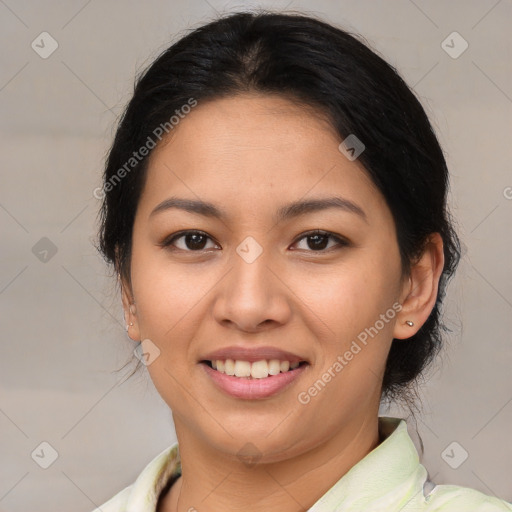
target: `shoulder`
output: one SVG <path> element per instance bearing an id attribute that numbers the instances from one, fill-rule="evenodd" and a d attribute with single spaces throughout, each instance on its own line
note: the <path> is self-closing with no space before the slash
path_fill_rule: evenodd
<path id="1" fill-rule="evenodd" d="M 158 500 L 161 493 L 166 487 L 168 483 L 181 474 L 181 462 L 179 454 L 178 443 L 174 444 L 166 448 L 150 461 L 138 476 L 135 482 L 121 490 L 106 502 L 91 512 L 155 512 L 158 505 Z"/>
<path id="2" fill-rule="evenodd" d="M 451 485 L 437 485 L 425 499 L 427 506 L 425 510 L 429 512 L 457 512 L 461 511 L 482 512 L 512 512 L 512 504 L 498 498 L 489 496 L 478 491 L 469 488 Z"/>
<path id="3" fill-rule="evenodd" d="M 126 487 L 120 491 L 111 498 L 106 502 L 99 507 L 92 512 L 125 512 L 127 503 L 128 503 L 128 498 L 130 494 L 133 484 Z"/>

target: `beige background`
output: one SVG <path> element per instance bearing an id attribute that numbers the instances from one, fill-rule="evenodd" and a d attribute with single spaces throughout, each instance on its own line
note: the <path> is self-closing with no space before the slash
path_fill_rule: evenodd
<path id="1" fill-rule="evenodd" d="M 41 512 L 90 511 L 134 480 L 146 463 L 175 439 L 170 413 L 144 373 L 121 384 L 128 371 L 115 372 L 130 356 L 135 344 L 125 336 L 121 306 L 105 266 L 92 244 L 98 204 L 92 193 L 99 184 L 104 155 L 112 138 L 115 122 L 132 91 L 134 75 L 177 36 L 220 13 L 255 5 L 308 11 L 363 35 L 416 89 L 440 137 L 452 174 L 451 200 L 465 249 L 458 275 L 448 292 L 446 320 L 453 330 L 438 369 L 425 379 L 417 427 L 425 445 L 424 462 L 435 482 L 465 485 L 512 501 L 512 388 L 510 374 L 512 363 L 512 269 L 510 264 L 512 205 L 511 145 L 512 79 L 510 66 L 512 5 L 511 1 L 330 1 L 236 2 L 215 0 L 122 2 L 87 0 L 37 2 L 0 0 L 0 106 L 1 154 L 0 223 L 2 233 L 0 279 L 2 342 L 0 364 L 0 511 L 16 512 L 35 510 Z M 455 30 L 470 44 L 467 50 L 455 60 L 440 45 Z M 30 456 L 44 440 L 58 452 L 58 459 L 44 470 Z M 45 30 L 58 42 L 58 49 L 44 60 L 30 45 Z M 452 456 L 459 459 L 464 448 L 470 457 L 455 470 L 440 455 L 452 441 L 459 443 Z M 51 245 L 58 251 L 43 261 L 34 253 Z"/>

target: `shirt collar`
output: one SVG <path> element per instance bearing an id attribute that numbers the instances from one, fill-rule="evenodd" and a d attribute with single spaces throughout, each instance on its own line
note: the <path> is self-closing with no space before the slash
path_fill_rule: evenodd
<path id="1" fill-rule="evenodd" d="M 379 428 L 381 443 L 356 464 L 343 476 L 310 508 L 308 512 L 333 512 L 343 505 L 343 510 L 351 511 L 370 510 L 374 512 L 391 510 L 393 506 L 404 505 L 409 501 L 423 494 L 423 486 L 427 479 L 426 469 L 420 464 L 416 449 L 407 431 L 407 424 L 403 419 L 379 417 Z M 177 442 L 164 450 L 152 460 L 140 474 L 131 488 L 126 505 L 126 512 L 155 512 L 159 496 L 169 480 L 181 476 L 181 462 Z"/>
<path id="2" fill-rule="evenodd" d="M 410 501 L 417 498 L 423 497 L 423 487 L 427 479 L 427 470 L 420 464 L 417 451 L 407 431 L 407 425 L 404 420 L 395 418 L 379 417 L 379 431 L 382 442 L 355 465 L 343 476 L 310 508 L 308 512 L 331 512 L 337 510 L 342 506 L 344 511 L 351 511 L 372 510 L 372 512 L 388 512 L 392 510 L 400 510 Z"/>
<path id="3" fill-rule="evenodd" d="M 155 512 L 161 491 L 165 488 L 170 479 L 181 475 L 181 461 L 177 442 L 164 450 L 149 463 L 139 475 L 133 485 L 127 499 L 126 508 L 126 512 Z"/>

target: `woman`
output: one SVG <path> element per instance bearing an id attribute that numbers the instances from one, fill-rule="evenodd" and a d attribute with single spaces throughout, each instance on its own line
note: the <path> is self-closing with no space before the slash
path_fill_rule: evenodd
<path id="1" fill-rule="evenodd" d="M 132 484 L 99 508 L 104 512 L 261 511 L 512 511 L 512 505 L 469 489 L 430 483 L 402 419 L 378 418 L 381 398 L 406 398 L 410 387 L 441 346 L 440 308 L 446 287 L 459 261 L 459 246 L 446 205 L 448 174 L 443 154 L 423 108 L 395 70 L 356 38 L 317 19 L 301 15 L 237 13 L 222 18 L 189 33 L 161 54 L 139 79 L 108 156 L 102 193 L 100 250 L 118 272 L 129 338 L 140 343 L 138 352 L 160 394 L 172 410 L 178 442 L 157 456 Z"/>

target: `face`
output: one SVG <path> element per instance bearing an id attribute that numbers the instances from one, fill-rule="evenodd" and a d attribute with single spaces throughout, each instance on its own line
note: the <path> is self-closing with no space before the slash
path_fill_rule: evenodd
<path id="1" fill-rule="evenodd" d="M 228 455 L 235 455 L 250 441 L 264 460 L 272 461 L 300 454 L 377 415 L 385 362 L 395 331 L 403 290 L 402 271 L 394 224 L 389 208 L 358 160 L 350 161 L 338 148 L 341 140 L 327 122 L 283 98 L 253 94 L 200 103 L 174 128 L 171 139 L 153 151 L 134 224 L 131 267 L 132 295 L 137 306 L 129 336 L 140 341 L 150 355 L 148 371 L 161 396 L 172 410 L 177 432 L 187 431 L 196 441 Z M 181 203 L 156 208 L 170 198 L 185 201 Z M 209 203 L 206 207 L 192 209 L 192 201 Z M 296 202 L 309 202 L 309 206 L 289 208 Z M 123 301 L 129 306 L 125 287 Z"/>

